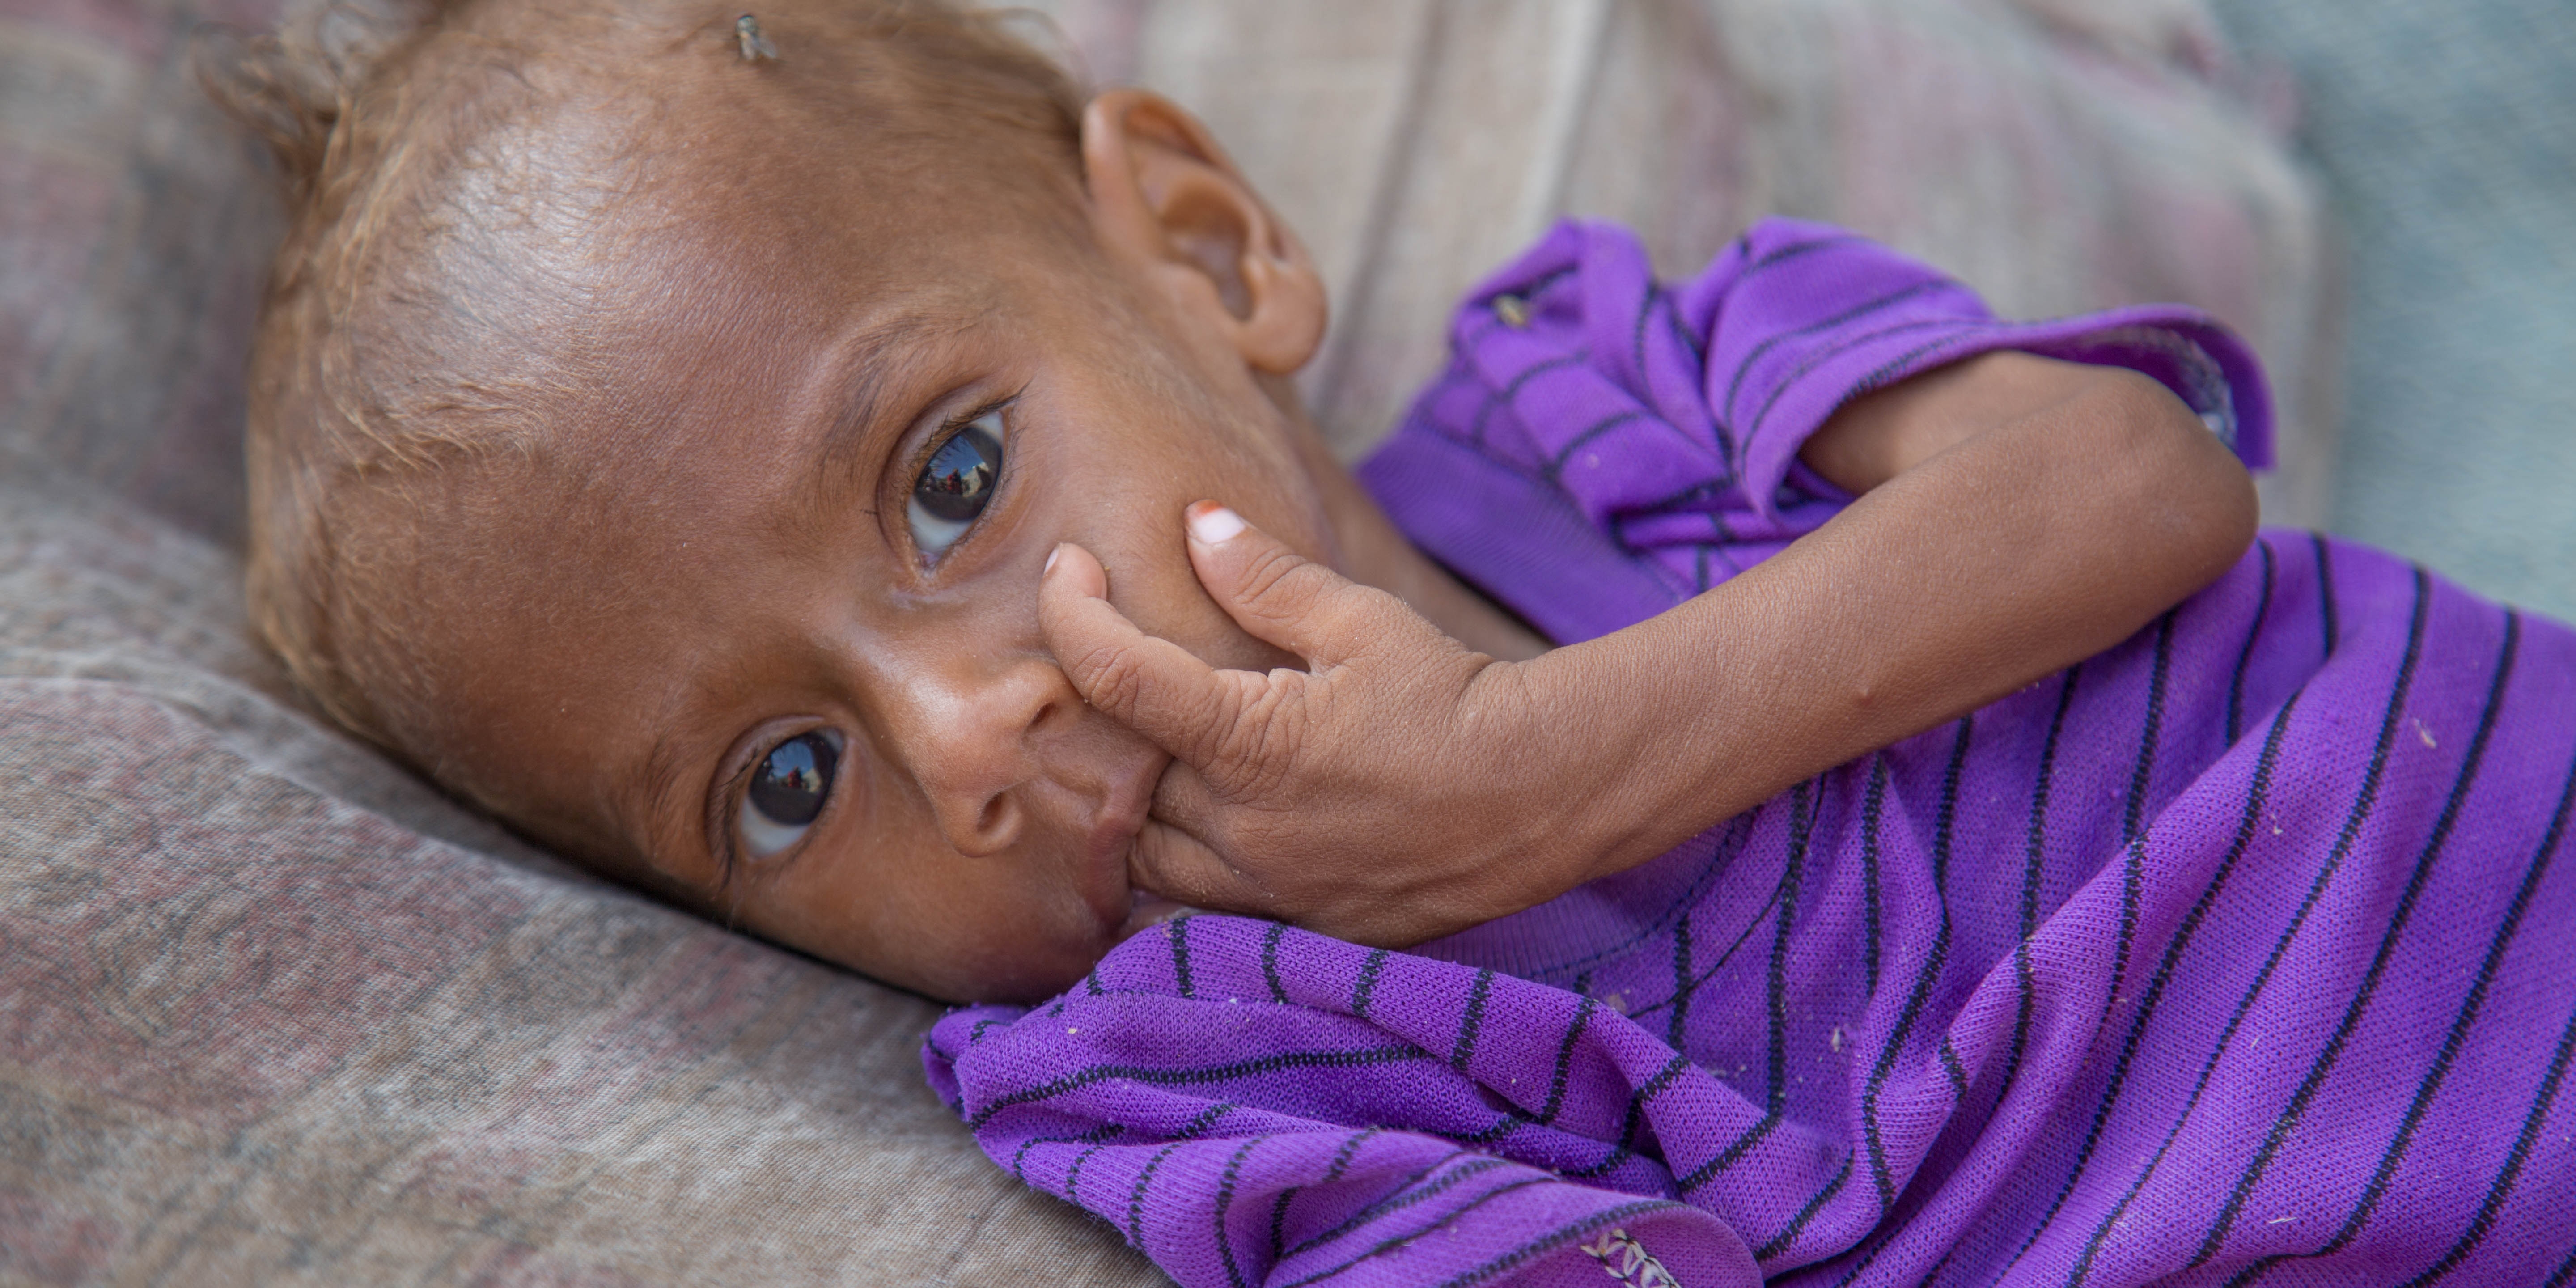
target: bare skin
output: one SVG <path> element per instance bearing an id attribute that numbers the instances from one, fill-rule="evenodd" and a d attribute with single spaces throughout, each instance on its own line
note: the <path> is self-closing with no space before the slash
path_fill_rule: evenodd
<path id="1" fill-rule="evenodd" d="M 1154 888 L 1199 906 L 1261 912 L 1366 943 L 1403 947 L 1507 914 L 1639 863 L 1819 772 L 1948 720 L 2114 644 L 2225 570 L 2253 536 L 2253 497 L 2240 465 L 2171 394 L 2144 376 L 2004 352 L 1964 363 L 1851 404 L 1812 440 L 1804 459 L 1859 500 L 1823 528 L 1733 580 L 1645 623 L 1523 663 L 1499 661 L 1445 637 L 1394 598 L 1338 576 L 1211 502 L 1191 508 L 1189 553 L 1203 583 L 1247 631 L 1300 657 L 1302 668 L 1219 671 L 1124 621 L 1106 597 L 1100 564 L 1072 545 L 1059 551 L 1041 593 L 1049 644 L 1088 700 L 1173 752 L 1133 864 Z"/>
<path id="2" fill-rule="evenodd" d="M 1324 292 L 1305 254 L 1187 113 L 1147 93 L 1119 90 L 1093 102 L 1083 124 L 1083 254 L 1034 251 L 1022 227 L 965 197 L 871 186 L 858 166 L 765 170 L 756 159 L 693 158 L 666 187 L 663 213 L 611 238 L 640 283 L 605 394 L 557 409 L 562 431 L 521 471 L 468 480 L 446 504 L 492 537 L 419 576 L 428 651 L 450 660 L 454 714 L 429 756 L 537 836 L 808 952 L 940 997 L 1033 999 L 1071 984 L 1113 943 L 1184 905 L 1270 914 L 1373 944 L 1405 945 L 1529 905 L 1645 859 L 1813 773 L 1961 713 L 2114 643 L 2225 569 L 2251 539 L 2252 497 L 2242 471 L 2174 398 L 2142 378 L 2001 354 L 1852 403 L 1807 448 L 1808 462 L 1862 499 L 1784 555 L 1666 615 L 1602 640 L 1552 651 L 1410 547 L 1324 450 L 1284 383 L 1320 342 Z M 913 517 L 926 464 L 975 425 L 1000 445 L 990 499 L 934 551 Z M 793 828 L 747 814 L 746 786 L 800 737 L 838 748 L 818 813 Z M 1203 500 L 1250 524 L 1223 541 L 1185 538 L 1184 511 L 1225 526 Z M 701 94 L 694 112 L 757 114 L 757 104 Z"/>

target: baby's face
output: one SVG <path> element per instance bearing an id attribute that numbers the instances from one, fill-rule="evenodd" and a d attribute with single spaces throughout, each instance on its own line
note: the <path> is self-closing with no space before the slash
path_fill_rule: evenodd
<path id="1" fill-rule="evenodd" d="M 699 203 L 613 231 L 614 257 L 564 249 L 561 273 L 597 275 L 588 375 L 551 408 L 537 452 L 480 468 L 452 520 L 485 533 L 451 569 L 461 611 L 428 610 L 439 656 L 454 659 L 453 724 L 438 746 L 498 809 L 545 839 L 689 896 L 747 929 L 891 981 L 945 997 L 1036 998 L 1074 983 L 1111 944 L 1172 910 L 1130 879 L 1129 852 L 1168 757 L 1085 704 L 1060 672 L 1036 624 L 1038 577 L 1058 542 L 1079 542 L 1109 569 L 1111 601 L 1140 625 L 1223 667 L 1294 664 L 1236 628 L 1197 585 L 1182 546 L 1183 507 L 1214 497 L 1319 559 L 1335 560 L 1314 442 L 1222 341 L 1200 335 L 1133 265 L 1051 242 L 968 195 L 890 198 L 823 166 L 787 185 L 708 180 Z"/>

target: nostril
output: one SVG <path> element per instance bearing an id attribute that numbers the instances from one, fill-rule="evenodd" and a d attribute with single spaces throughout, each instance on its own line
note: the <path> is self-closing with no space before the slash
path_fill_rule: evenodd
<path id="1" fill-rule="evenodd" d="M 1007 794 L 997 794 L 986 801 L 976 820 L 976 830 L 979 836 L 987 838 L 997 837 L 1007 825 L 1010 811 Z"/>
<path id="2" fill-rule="evenodd" d="M 1032 714 L 1027 726 L 1030 732 L 1042 731 L 1059 722 L 1062 716 L 1070 713 L 1071 709 L 1065 699 L 1050 697 L 1041 701 Z"/>

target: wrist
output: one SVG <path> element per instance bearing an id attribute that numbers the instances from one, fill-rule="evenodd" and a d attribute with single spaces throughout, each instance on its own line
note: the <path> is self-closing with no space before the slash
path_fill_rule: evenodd
<path id="1" fill-rule="evenodd" d="M 1625 868 L 1618 860 L 1638 820 L 1638 748 L 1632 745 L 1641 714 L 1627 709 L 1635 694 L 1622 692 L 1608 637 L 1556 649 L 1529 662 L 1504 664 L 1514 688 L 1513 717 L 1497 742 L 1508 761 L 1493 781 L 1507 785 L 1507 813 L 1517 828 L 1510 852 L 1551 888 L 1548 897 Z"/>

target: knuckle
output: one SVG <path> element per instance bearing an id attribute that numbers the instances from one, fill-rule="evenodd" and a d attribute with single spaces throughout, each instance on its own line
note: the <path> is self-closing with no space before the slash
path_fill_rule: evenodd
<path id="1" fill-rule="evenodd" d="M 1093 706 L 1108 711 L 1125 711 L 1134 707 L 1142 696 L 1146 673 L 1143 659 L 1137 649 L 1121 644 L 1098 644 L 1083 650 L 1067 669 L 1074 674 L 1085 699 Z"/>
<path id="2" fill-rule="evenodd" d="M 1282 547 L 1260 552 L 1248 561 L 1242 573 L 1240 598 L 1258 611 L 1275 618 L 1292 619 L 1308 615 L 1328 601 L 1340 579 L 1329 570 Z"/>
<path id="3" fill-rule="evenodd" d="M 1245 599 L 1258 602 L 1269 600 L 1291 589 L 1291 576 L 1309 562 L 1283 546 L 1273 545 L 1253 552 L 1246 558 L 1239 571 L 1240 594 Z"/>
<path id="4" fill-rule="evenodd" d="M 1302 752 L 1308 738 L 1307 724 L 1285 692 L 1273 687 L 1233 720 L 1224 744 L 1232 772 L 1228 786 L 1232 795 L 1249 800 L 1277 800 L 1289 792 L 1303 762 Z"/>

